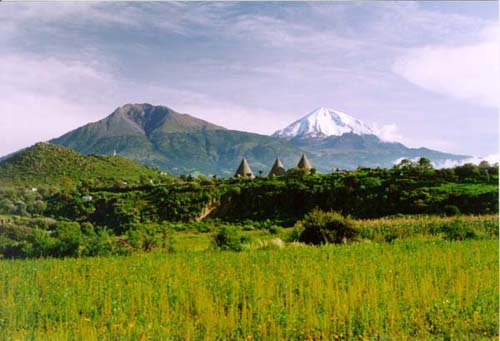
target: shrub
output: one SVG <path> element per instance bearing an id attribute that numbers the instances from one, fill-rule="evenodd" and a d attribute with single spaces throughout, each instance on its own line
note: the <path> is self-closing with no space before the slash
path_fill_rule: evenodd
<path id="1" fill-rule="evenodd" d="M 304 229 L 299 226 L 295 227 L 294 227 L 286 239 L 287 242 L 298 242 L 303 231 L 303 230 Z"/>
<path id="2" fill-rule="evenodd" d="M 315 208 L 313 211 L 306 215 L 300 223 L 304 228 L 304 229 L 300 236 L 299 241 L 316 245 L 328 243 L 340 243 L 355 239 L 359 233 L 359 229 L 354 224 L 352 220 L 348 217 L 344 217 L 340 214 L 332 211 L 326 212 Z"/>
<path id="3" fill-rule="evenodd" d="M 232 227 L 224 226 L 218 231 L 214 237 L 214 241 L 217 248 L 221 250 L 225 250 L 240 251 L 242 250 L 242 238 L 239 234 L 236 229 Z"/>
<path id="4" fill-rule="evenodd" d="M 117 253 L 116 246 L 114 240 L 114 236 L 112 231 L 105 228 L 100 228 L 102 229 L 98 229 L 87 236 L 87 246 L 85 252 L 85 256 L 108 256 Z"/>
<path id="5" fill-rule="evenodd" d="M 83 243 L 83 235 L 79 223 L 75 222 L 58 222 L 55 227 L 55 237 L 59 240 L 58 244 L 56 248 L 56 254 L 59 256 L 79 256 L 81 252 L 81 247 Z"/>
<path id="6" fill-rule="evenodd" d="M 460 214 L 461 213 L 459 208 L 457 206 L 453 205 L 446 205 L 444 208 L 444 212 L 446 216 L 455 216 Z"/>
<path id="7" fill-rule="evenodd" d="M 278 234 L 282 231 L 281 227 L 280 227 L 276 225 L 273 225 L 268 228 L 269 233 L 274 235 Z"/>
<path id="8" fill-rule="evenodd" d="M 477 230 L 472 227 L 462 220 L 457 219 L 450 223 L 444 223 L 442 229 L 444 235 L 444 239 L 449 240 L 456 240 L 477 239 L 481 237 Z"/>

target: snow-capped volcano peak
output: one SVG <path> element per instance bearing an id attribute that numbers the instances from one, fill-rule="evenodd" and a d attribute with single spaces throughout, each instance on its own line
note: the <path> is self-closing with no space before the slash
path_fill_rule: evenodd
<path id="1" fill-rule="evenodd" d="M 272 136 L 287 138 L 301 137 L 308 138 L 334 136 L 340 136 L 345 133 L 352 133 L 360 135 L 375 134 L 371 128 L 361 121 L 345 113 L 324 107 L 320 107 L 309 114 L 293 123 L 284 129 L 276 131 Z"/>

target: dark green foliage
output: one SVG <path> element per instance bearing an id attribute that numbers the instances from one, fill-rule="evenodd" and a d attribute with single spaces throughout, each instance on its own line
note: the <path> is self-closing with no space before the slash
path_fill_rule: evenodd
<path id="1" fill-rule="evenodd" d="M 127 245 L 136 250 L 148 251 L 166 244 L 168 235 L 170 232 L 169 226 L 165 224 L 136 224 L 125 233 Z"/>
<path id="2" fill-rule="evenodd" d="M 300 236 L 299 241 L 309 244 L 317 245 L 331 243 L 340 243 L 355 240 L 359 233 L 359 229 L 354 224 L 352 220 L 348 217 L 344 217 L 336 211 L 325 212 L 319 209 L 315 209 L 305 216 L 299 223 L 304 229 Z"/>
<path id="3" fill-rule="evenodd" d="M 216 248 L 221 250 L 242 251 L 242 237 L 234 227 L 227 226 L 223 226 L 214 236 L 214 241 Z"/>
<path id="4" fill-rule="evenodd" d="M 485 214 L 498 212 L 498 190 L 497 177 L 492 176 L 487 182 L 479 176 L 468 181 L 453 182 L 450 178 L 450 173 L 445 170 L 435 170 L 431 173 L 403 174 L 397 169 L 364 169 L 352 172 L 339 172 L 325 175 L 260 178 L 253 180 L 233 179 L 202 184 L 196 181 L 173 183 L 169 185 L 140 188 L 127 188 L 120 190 L 89 190 L 92 201 L 83 200 L 83 193 L 78 191 L 65 191 L 52 194 L 42 199 L 47 205 L 45 213 L 56 218 L 64 218 L 81 222 L 88 221 L 97 226 L 105 226 L 120 235 L 132 226 L 145 223 L 178 222 L 191 222 L 201 219 L 217 219 L 237 223 L 252 229 L 268 229 L 273 225 L 290 226 L 316 207 L 326 211 L 333 210 L 358 218 L 374 218 L 397 214 L 443 214 L 446 206 L 455 206 L 464 214 Z M 4 202 L 3 206 L 16 208 L 13 202 L 23 197 L 12 197 L 9 202 Z"/>
<path id="5" fill-rule="evenodd" d="M 459 240 L 474 239 L 478 239 L 481 237 L 481 233 L 471 226 L 464 221 L 459 219 L 457 219 L 451 223 L 443 224 L 442 231 L 446 240 Z"/>
<path id="6" fill-rule="evenodd" d="M 279 234 L 281 232 L 282 228 L 276 225 L 273 225 L 269 227 L 268 230 L 270 234 Z"/>
<path id="7" fill-rule="evenodd" d="M 80 224 L 76 222 L 61 222 L 56 224 L 54 232 L 54 237 L 57 238 L 58 242 L 54 251 L 57 256 L 77 256 L 81 255 L 83 247 L 83 234 L 80 228 Z"/>
<path id="8" fill-rule="evenodd" d="M 289 242 L 298 242 L 300 241 L 300 237 L 304 229 L 300 226 L 297 226 L 293 228 L 287 237 L 286 241 Z"/>
<path id="9" fill-rule="evenodd" d="M 75 222 L 62 221 L 56 223 L 52 220 L 39 218 L 35 219 L 29 218 L 10 217 L 8 218 L 0 219 L 0 257 L 11 258 L 50 257 L 102 256 L 106 255 L 127 253 L 127 249 L 122 246 L 112 232 L 104 228 L 95 229 L 90 223 L 86 222 L 82 224 Z"/>
<path id="10" fill-rule="evenodd" d="M 455 216 L 460 214 L 460 210 L 457 206 L 453 205 L 445 205 L 444 208 L 444 212 L 446 216 Z"/>

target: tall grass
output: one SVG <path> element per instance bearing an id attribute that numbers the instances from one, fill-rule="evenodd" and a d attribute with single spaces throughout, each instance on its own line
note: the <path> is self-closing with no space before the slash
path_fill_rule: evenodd
<path id="1" fill-rule="evenodd" d="M 362 220 L 355 220 L 356 225 L 360 230 L 360 237 L 366 239 L 379 242 L 390 241 L 397 239 L 402 239 L 426 236 L 442 236 L 446 238 L 446 232 L 454 225 L 459 224 L 476 234 L 478 238 L 496 238 L 499 233 L 499 215 L 467 215 L 451 217 L 419 215 L 413 216 L 389 217 L 385 218 Z"/>
<path id="2" fill-rule="evenodd" d="M 313 247 L 297 246 L 275 251 L 166 253 L 158 252 L 122 257 L 51 260 L 20 260 L 0 262 L 0 339 L 188 339 L 302 339 L 371 337 L 412 338 L 456 337 L 463 338 L 492 338 L 498 336 L 498 240 L 474 240 L 457 242 L 420 240 L 410 240 L 384 244 L 366 242 L 353 245 Z"/>

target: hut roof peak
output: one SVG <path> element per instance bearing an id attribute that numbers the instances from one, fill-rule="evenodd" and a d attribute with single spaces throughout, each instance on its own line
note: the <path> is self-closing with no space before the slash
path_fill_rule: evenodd
<path id="1" fill-rule="evenodd" d="M 255 177 L 252 171 L 246 158 L 242 158 L 242 160 L 234 176 L 237 177 L 246 177 L 253 178 Z"/>
<path id="2" fill-rule="evenodd" d="M 276 159 L 268 175 L 269 177 L 274 176 L 284 175 L 286 172 L 285 168 L 284 168 L 283 164 L 279 158 L 276 158 Z"/>
<path id="3" fill-rule="evenodd" d="M 297 166 L 300 169 L 305 169 L 309 170 L 313 167 L 312 166 L 309 160 L 305 154 L 302 154 L 302 156 Z"/>

